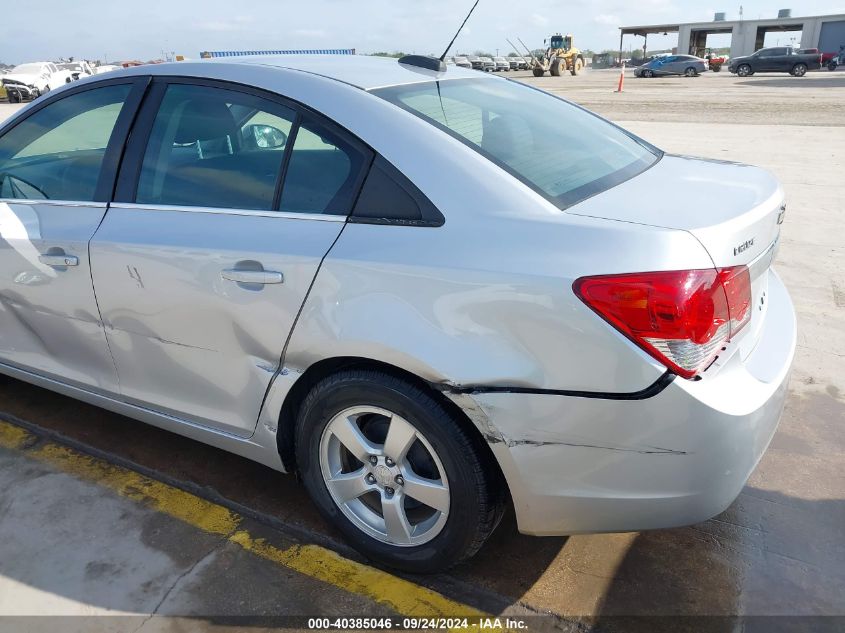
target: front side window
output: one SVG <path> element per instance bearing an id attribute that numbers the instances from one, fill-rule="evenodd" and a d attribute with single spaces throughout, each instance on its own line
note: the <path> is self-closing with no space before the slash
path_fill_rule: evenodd
<path id="1" fill-rule="evenodd" d="M 71 95 L 48 105 L 31 115 L 0 138 L 0 198 L 45 199 L 76 201 L 93 201 L 105 153 L 118 117 L 131 88 L 128 83 L 93 89 Z"/>
<path id="2" fill-rule="evenodd" d="M 142 165 L 136 197 L 137 203 L 269 210 L 273 208 L 275 194 L 296 112 L 272 101 L 240 92 L 213 87 L 173 84 L 168 87 L 153 126 Z"/>
<path id="3" fill-rule="evenodd" d="M 599 192 L 606 190 L 643 171 L 656 162 L 661 155 L 658 150 L 599 117 L 549 94 L 512 81 L 494 81 L 486 79 L 457 79 L 395 86 L 373 90 L 374 94 L 408 111 L 458 139 L 527 184 L 562 209 Z"/>

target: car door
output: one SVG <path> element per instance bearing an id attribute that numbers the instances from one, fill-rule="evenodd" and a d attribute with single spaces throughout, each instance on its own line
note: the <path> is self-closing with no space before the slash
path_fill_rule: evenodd
<path id="1" fill-rule="evenodd" d="M 758 66 L 755 70 L 766 72 L 771 72 L 780 70 L 780 59 L 786 51 L 782 48 L 773 48 L 764 50 L 760 53 Z"/>
<path id="2" fill-rule="evenodd" d="M 116 167 L 131 120 L 143 93 L 145 81 L 128 79 L 93 84 L 32 106 L 27 117 L 0 131 L 0 363 L 101 392 L 117 393 L 117 377 L 102 326 L 91 281 L 87 244 L 102 220 L 114 183 Z"/>
<path id="3" fill-rule="evenodd" d="M 371 159 L 369 150 L 330 123 L 283 100 L 246 88 L 223 83 L 171 79 L 155 83 L 130 141 L 120 175 L 116 198 L 91 244 L 93 280 L 125 400 L 197 424 L 241 436 L 252 435 L 263 399 L 279 365 L 284 345 L 324 255 L 340 234 Z"/>

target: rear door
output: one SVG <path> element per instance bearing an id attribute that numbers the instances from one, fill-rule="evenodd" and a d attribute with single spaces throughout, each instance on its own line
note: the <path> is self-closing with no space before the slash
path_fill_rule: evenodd
<path id="1" fill-rule="evenodd" d="M 30 114 L 0 134 L 0 362 L 96 391 L 117 393 L 117 377 L 101 324 L 90 274 L 88 244 L 106 212 L 106 204 L 112 193 L 117 163 L 132 119 L 148 81 L 138 78 L 95 83 L 31 106 Z"/>
<path id="2" fill-rule="evenodd" d="M 172 80 L 156 82 L 139 118 L 122 166 L 116 199 L 91 244 L 92 273 L 124 400 L 200 424 L 245 437 L 252 434 L 267 387 L 278 367 L 284 344 L 322 259 L 341 232 L 371 158 L 369 150 L 341 130 L 294 105 L 261 92 L 219 82 Z"/>

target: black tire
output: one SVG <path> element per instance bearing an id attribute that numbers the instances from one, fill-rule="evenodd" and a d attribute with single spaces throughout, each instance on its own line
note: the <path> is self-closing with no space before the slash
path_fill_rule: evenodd
<path id="1" fill-rule="evenodd" d="M 8 96 L 9 103 L 20 103 L 21 99 L 20 94 L 15 91 L 11 92 L 9 92 L 7 96 Z"/>
<path id="2" fill-rule="evenodd" d="M 498 525 L 504 510 L 506 488 L 498 469 L 489 453 L 485 453 L 481 438 L 423 389 L 388 373 L 366 369 L 348 369 L 327 377 L 313 387 L 300 408 L 296 426 L 295 449 L 298 468 L 306 488 L 321 514 L 338 528 L 353 547 L 369 559 L 390 567 L 414 573 L 434 573 L 455 565 L 475 554 Z M 448 517 L 441 531 L 432 540 L 416 546 L 397 546 L 377 540 L 356 527 L 343 513 L 329 494 L 320 467 L 320 444 L 324 429 L 336 414 L 348 407 L 374 405 L 391 411 L 407 420 L 423 434 L 439 456 L 449 480 L 451 502 Z"/>
<path id="3" fill-rule="evenodd" d="M 573 76 L 577 76 L 578 73 L 582 70 L 583 66 L 583 60 L 580 58 L 576 58 L 573 62 L 573 64 L 570 70 L 570 74 Z"/>
<path id="4" fill-rule="evenodd" d="M 646 78 L 650 78 L 654 77 L 654 74 L 652 70 L 648 69 L 644 69 L 641 74 L 642 77 Z"/>
<path id="5" fill-rule="evenodd" d="M 687 77 L 694 77 L 698 75 L 697 70 L 693 67 L 689 67 L 685 69 L 684 74 Z"/>
<path id="6" fill-rule="evenodd" d="M 796 77 L 803 77 L 807 72 L 808 68 L 806 64 L 802 63 L 797 63 L 792 69 L 791 74 Z"/>
<path id="7" fill-rule="evenodd" d="M 557 77 L 561 76 L 561 70 L 562 60 L 559 58 L 555 58 L 550 67 L 550 75 Z M 565 63 L 564 66 L 565 68 Z"/>
<path id="8" fill-rule="evenodd" d="M 747 77 L 753 75 L 753 70 L 749 64 L 742 64 L 737 67 L 737 75 L 741 77 Z"/>
<path id="9" fill-rule="evenodd" d="M 532 70 L 534 78 L 535 77 L 541 77 L 546 73 L 543 69 L 538 67 L 534 67 Z"/>
<path id="10" fill-rule="evenodd" d="M 830 71 L 835 71 L 837 67 L 837 63 L 833 61 L 829 61 L 827 65 L 827 69 Z"/>

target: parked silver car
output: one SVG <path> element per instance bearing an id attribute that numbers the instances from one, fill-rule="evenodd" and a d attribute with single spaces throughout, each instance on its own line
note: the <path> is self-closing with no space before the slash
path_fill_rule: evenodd
<path id="1" fill-rule="evenodd" d="M 669 55 L 657 57 L 634 69 L 634 76 L 648 78 L 653 77 L 675 75 L 683 75 L 689 77 L 696 76 L 710 69 L 707 60 L 690 55 Z"/>
<path id="2" fill-rule="evenodd" d="M 405 570 L 428 572 L 449 566 L 477 552 L 512 502 L 520 531 L 540 535 L 639 530 L 695 523 L 721 512 L 735 499 L 772 438 L 783 406 L 797 334 L 790 296 L 772 268 L 784 216 L 783 191 L 771 174 L 751 166 L 671 156 L 599 117 L 543 91 L 424 58 L 396 60 L 358 56 L 288 56 L 141 66 L 75 82 L 27 106 L 0 128 L 0 372 L 248 457 L 280 471 L 298 471 L 318 508 L 365 556 Z"/>
<path id="3" fill-rule="evenodd" d="M 493 58 L 493 61 L 495 65 L 494 71 L 508 71 L 512 68 L 506 57 L 498 56 Z"/>

